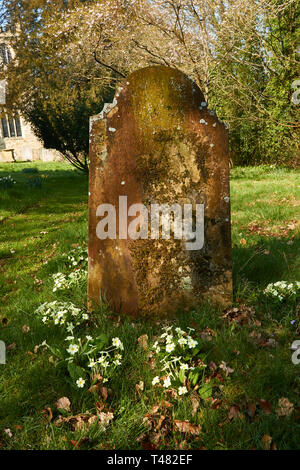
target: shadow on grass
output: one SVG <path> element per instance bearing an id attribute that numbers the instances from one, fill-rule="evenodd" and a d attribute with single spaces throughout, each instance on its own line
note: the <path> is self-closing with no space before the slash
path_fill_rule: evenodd
<path id="1" fill-rule="evenodd" d="M 269 283 L 281 280 L 295 280 L 299 271 L 300 239 L 299 234 L 293 241 L 293 245 L 288 245 L 288 240 L 273 238 L 262 238 L 253 245 L 248 247 L 236 245 L 233 246 L 233 272 L 235 284 L 238 283 L 240 278 L 245 279 L 255 285 L 263 287 Z"/>

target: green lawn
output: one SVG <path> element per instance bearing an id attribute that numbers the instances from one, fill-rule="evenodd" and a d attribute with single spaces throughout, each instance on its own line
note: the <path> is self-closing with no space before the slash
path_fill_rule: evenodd
<path id="1" fill-rule="evenodd" d="M 0 449 L 178 449 L 261 449 L 265 448 L 300 449 L 300 366 L 292 363 L 290 345 L 300 337 L 300 313 L 295 300 L 277 305 L 261 293 L 269 283 L 283 280 L 292 282 L 300 279 L 300 246 L 299 241 L 300 184 L 299 171 L 264 166 L 232 169 L 231 180 L 234 290 L 236 311 L 230 315 L 240 316 L 236 322 L 223 318 L 224 313 L 206 305 L 199 306 L 198 311 L 180 313 L 171 323 L 184 329 L 193 326 L 207 365 L 206 381 L 212 385 L 212 395 L 204 398 L 188 384 L 190 394 L 180 397 L 152 385 L 152 379 L 160 373 L 151 367 L 148 349 L 144 350 L 136 342 L 141 335 L 148 334 L 149 343 L 161 333 L 161 322 L 152 319 L 137 321 L 116 316 L 104 306 L 80 329 L 83 334 L 92 336 L 104 332 L 110 338 L 119 337 L 124 344 L 124 357 L 121 365 L 112 376 L 107 386 L 108 396 L 76 387 L 71 381 L 63 364 L 45 347 L 36 348 L 44 341 L 61 349 L 65 348 L 65 332 L 57 326 L 45 326 L 34 313 L 41 303 L 57 300 L 70 301 L 85 312 L 86 306 L 86 280 L 77 288 L 53 293 L 53 273 L 67 273 L 63 255 L 79 244 L 84 245 L 87 241 L 88 178 L 65 163 L 0 164 L 0 178 L 10 175 L 17 183 L 8 189 L 0 188 L 0 339 L 8 345 L 7 365 L 0 365 Z M 115 415 L 109 425 L 87 424 L 74 430 L 74 422 L 78 422 L 80 413 L 98 414 L 96 410 Z M 54 403 L 61 397 L 69 397 L 72 409 L 61 417 Z M 24 168 L 37 168 L 39 173 L 24 172 Z M 185 430 L 177 424 L 188 420 Z"/>

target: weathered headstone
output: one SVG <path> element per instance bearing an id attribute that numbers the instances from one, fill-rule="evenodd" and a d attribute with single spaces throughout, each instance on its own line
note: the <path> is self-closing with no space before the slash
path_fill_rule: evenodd
<path id="1" fill-rule="evenodd" d="M 188 308 L 204 299 L 225 305 L 232 301 L 231 240 L 229 182 L 228 133 L 223 123 L 218 120 L 214 112 L 209 110 L 201 91 L 193 81 L 177 70 L 162 66 L 157 66 L 139 70 L 130 75 L 118 91 L 112 104 L 106 104 L 101 114 L 91 118 L 90 145 L 89 240 L 89 300 L 98 304 L 100 297 L 109 302 L 116 311 L 127 314 L 167 313 L 182 308 Z M 158 209 L 163 209 L 163 217 L 158 219 Z M 168 222 L 170 222 L 170 238 L 168 234 Z M 159 233 L 159 219 L 162 226 Z"/>

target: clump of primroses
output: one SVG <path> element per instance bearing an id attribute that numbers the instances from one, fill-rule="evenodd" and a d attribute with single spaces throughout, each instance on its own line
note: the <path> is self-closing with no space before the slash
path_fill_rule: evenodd
<path id="1" fill-rule="evenodd" d="M 180 396 L 186 395 L 193 389 L 199 389 L 199 385 L 204 381 L 206 365 L 204 362 L 205 357 L 201 353 L 199 341 L 193 337 L 196 330 L 189 328 L 185 331 L 180 328 L 175 328 L 171 326 L 163 328 L 163 333 L 162 333 L 152 346 L 152 352 L 156 365 L 160 370 L 160 374 L 155 376 L 152 381 L 153 387 L 159 387 L 166 390 L 173 389 Z"/>

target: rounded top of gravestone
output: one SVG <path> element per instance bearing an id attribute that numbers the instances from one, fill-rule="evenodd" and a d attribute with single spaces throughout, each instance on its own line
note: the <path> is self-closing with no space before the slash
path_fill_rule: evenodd
<path id="1" fill-rule="evenodd" d="M 176 127 L 181 124 L 183 119 L 196 110 L 198 111 L 205 102 L 204 96 L 195 82 L 182 72 L 176 69 L 165 66 L 153 66 L 141 69 L 132 73 L 127 79 L 124 86 L 120 88 L 116 96 L 116 99 L 125 87 L 129 95 L 132 108 L 137 122 L 145 129 L 170 129 Z"/>

